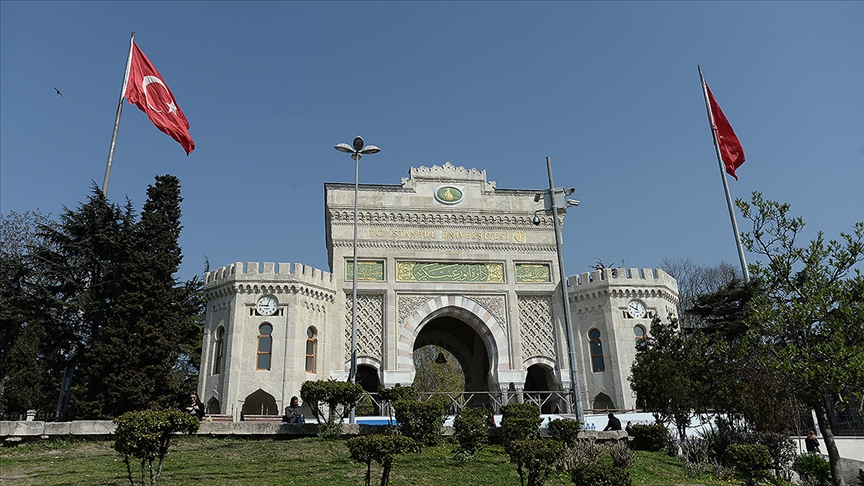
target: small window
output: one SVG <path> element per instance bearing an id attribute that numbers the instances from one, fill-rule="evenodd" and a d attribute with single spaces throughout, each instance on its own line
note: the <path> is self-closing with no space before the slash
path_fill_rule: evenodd
<path id="1" fill-rule="evenodd" d="M 256 370 L 270 370 L 271 362 L 272 334 L 272 325 L 265 323 L 259 327 L 258 345 L 257 349 Z"/>
<path id="2" fill-rule="evenodd" d="M 224 348 L 224 328 L 220 326 L 217 331 L 217 336 L 215 346 L 215 356 L 214 363 L 213 374 L 219 374 L 221 370 Z"/>
<path id="3" fill-rule="evenodd" d="M 645 331 L 644 326 L 638 325 L 634 327 L 635 347 L 637 351 L 641 353 L 645 350 L 646 343 L 645 338 Z"/>
<path id="4" fill-rule="evenodd" d="M 305 368 L 307 372 L 315 373 L 316 368 L 317 338 L 317 332 L 314 327 L 309 327 L 307 330 L 306 353 Z"/>
<path id="5" fill-rule="evenodd" d="M 601 332 L 597 329 L 592 329 L 589 333 L 591 355 L 593 371 L 596 372 L 601 372 L 605 371 L 601 338 Z"/>

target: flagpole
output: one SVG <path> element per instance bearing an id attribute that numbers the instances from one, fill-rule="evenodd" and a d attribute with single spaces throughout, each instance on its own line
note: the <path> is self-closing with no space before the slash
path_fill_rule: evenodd
<path id="1" fill-rule="evenodd" d="M 103 195 L 107 198 L 107 193 L 113 161 L 114 153 L 123 104 L 123 99 L 126 91 L 131 63 L 131 59 L 134 42 L 134 30 L 131 34 L 130 46 L 119 100 L 110 144 L 108 158 L 102 188 Z"/>
<path id="2" fill-rule="evenodd" d="M 707 112 L 709 124 L 711 128 L 715 149 L 726 198 L 739 258 L 745 283 L 749 283 L 749 274 L 738 227 L 733 204 L 731 197 L 724 164 L 721 155 L 716 125 L 714 119 L 711 109 L 707 89 L 707 85 L 701 70 L 701 66 L 697 65 Z"/>

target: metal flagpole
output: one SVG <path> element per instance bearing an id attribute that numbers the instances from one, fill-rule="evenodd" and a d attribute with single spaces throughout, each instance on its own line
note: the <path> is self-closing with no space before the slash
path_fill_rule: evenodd
<path id="1" fill-rule="evenodd" d="M 701 67 L 697 65 L 703 92 L 709 123 L 712 133 L 717 158 L 719 165 L 729 213 L 731 220 L 739 258 L 745 283 L 749 283 L 749 274 L 741 241 L 733 204 L 730 193 L 724 164 L 720 150 L 716 126 L 708 95 L 706 83 L 702 74 Z"/>
<path id="2" fill-rule="evenodd" d="M 135 32 L 132 31 L 131 36 L 129 52 L 127 59 L 126 67 L 117 108 L 113 131 L 111 140 L 105 174 L 102 187 L 103 194 L 107 199 L 107 193 L 113 161 L 114 153 L 123 104 L 123 99 L 126 91 L 131 63 L 131 58 L 134 41 Z"/>

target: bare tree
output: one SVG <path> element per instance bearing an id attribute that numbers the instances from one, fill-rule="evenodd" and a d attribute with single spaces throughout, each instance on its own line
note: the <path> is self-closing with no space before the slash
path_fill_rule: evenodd
<path id="1" fill-rule="evenodd" d="M 740 270 L 732 264 L 722 261 L 715 266 L 701 266 L 688 259 L 674 259 L 664 258 L 660 268 L 677 280 L 679 291 L 679 319 L 682 327 L 693 327 L 697 325 L 689 311 L 694 305 L 700 295 L 716 292 L 734 280 L 742 278 Z"/>

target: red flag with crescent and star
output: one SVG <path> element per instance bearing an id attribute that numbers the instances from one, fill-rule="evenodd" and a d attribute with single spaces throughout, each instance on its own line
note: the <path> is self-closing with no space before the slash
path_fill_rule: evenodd
<path id="1" fill-rule="evenodd" d="M 731 125 L 723 113 L 706 82 L 705 86 L 709 98 L 713 127 L 716 133 L 720 152 L 728 174 L 732 176 L 737 180 L 736 169 L 740 167 L 745 161 L 745 157 L 742 145 L 733 130 Z"/>
<path id="2" fill-rule="evenodd" d="M 129 70 L 124 92 L 121 96 L 126 97 L 129 102 L 145 112 L 151 121 L 159 130 L 168 135 L 181 144 L 187 155 L 195 149 L 195 145 L 189 133 L 189 123 L 182 111 L 177 105 L 176 99 L 159 73 L 133 40 Z"/>

